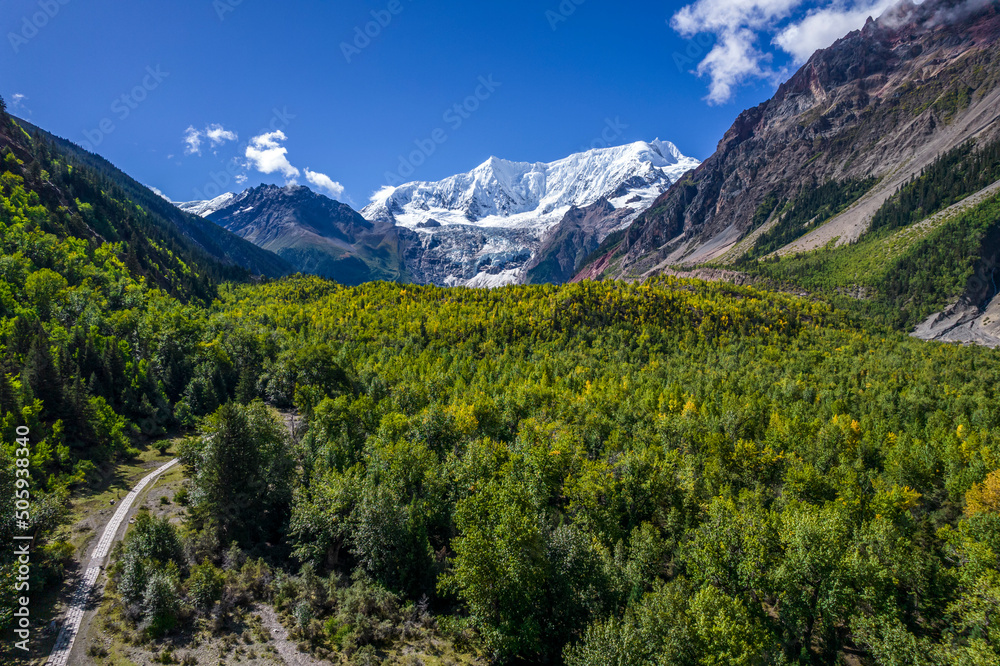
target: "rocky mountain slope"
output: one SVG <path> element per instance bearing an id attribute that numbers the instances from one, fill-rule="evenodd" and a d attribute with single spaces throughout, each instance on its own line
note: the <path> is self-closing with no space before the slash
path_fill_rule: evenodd
<path id="1" fill-rule="evenodd" d="M 658 199 L 620 238 L 611 237 L 576 278 L 638 276 L 672 266 L 732 262 L 745 255 L 799 252 L 856 241 L 867 229 L 872 217 L 900 187 L 944 153 L 972 139 L 985 143 L 997 136 L 1000 116 L 1000 19 L 994 2 L 930 0 L 917 6 L 906 1 L 815 55 L 768 101 L 741 114 L 708 160 Z M 801 202 L 807 193 L 826 187 L 811 210 Z"/>
<path id="2" fill-rule="evenodd" d="M 198 210 L 211 221 L 244 239 L 281 257 L 301 272 L 319 275 L 351 286 L 375 280 L 394 280 L 408 282 L 412 279 L 403 262 L 404 249 L 417 243 L 412 232 L 389 223 L 368 221 L 347 205 L 332 200 L 301 186 L 282 187 L 266 185 L 247 190 L 239 195 L 225 195 L 210 202 L 195 202 L 181 205 L 189 210 Z"/>
<path id="3" fill-rule="evenodd" d="M 538 250 L 525 267 L 525 282 L 530 283 L 562 283 L 570 280 L 577 269 L 608 235 L 626 225 L 635 218 L 635 210 L 629 207 L 616 208 L 607 198 L 602 198 L 590 206 L 580 207 L 573 206 L 556 226 L 548 232 Z"/>

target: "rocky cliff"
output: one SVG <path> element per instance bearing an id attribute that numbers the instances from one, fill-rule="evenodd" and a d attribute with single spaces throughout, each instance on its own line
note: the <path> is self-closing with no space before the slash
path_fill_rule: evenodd
<path id="1" fill-rule="evenodd" d="M 794 240 L 778 252 L 793 252 L 857 240 L 875 211 L 905 182 L 943 153 L 973 138 L 986 139 L 996 136 L 1000 111 L 1000 46 L 1000 16 L 995 2 L 931 0 L 918 5 L 906 2 L 816 54 L 763 104 L 741 113 L 709 159 L 674 185 L 643 214 L 621 238 L 610 238 L 576 277 L 633 277 L 672 266 L 732 261 L 752 247 L 747 234 L 758 233 L 775 224 L 783 211 L 780 202 L 791 202 L 805 190 L 828 183 L 861 182 L 874 184 L 856 203 L 815 229 L 803 224 Z"/>

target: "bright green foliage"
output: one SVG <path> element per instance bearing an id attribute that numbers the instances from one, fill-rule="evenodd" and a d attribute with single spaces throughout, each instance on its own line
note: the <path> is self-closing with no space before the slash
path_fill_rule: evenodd
<path id="1" fill-rule="evenodd" d="M 181 546 L 175 529 L 167 520 L 153 518 L 147 511 L 140 511 L 136 517 L 134 525 L 130 528 L 124 545 L 127 552 L 135 553 L 140 559 L 147 560 L 163 564 L 173 561 L 179 561 L 181 556 Z"/>
<path id="2" fill-rule="evenodd" d="M 799 652 L 806 660 L 816 635 L 822 635 L 825 645 L 835 644 L 834 623 L 837 618 L 846 617 L 851 610 L 851 585 L 855 581 L 848 556 L 850 552 L 850 527 L 845 510 L 833 503 L 820 507 L 808 505 L 799 506 L 791 505 L 781 513 L 777 530 L 781 545 L 774 551 L 782 555 L 772 573 L 775 596 L 780 607 L 784 632 L 792 653 Z"/>
<path id="3" fill-rule="evenodd" d="M 222 572 L 210 562 L 206 562 L 192 567 L 190 576 L 187 582 L 188 594 L 194 607 L 203 612 L 208 611 L 215 602 L 219 600 L 223 589 L 224 579 Z"/>
<path id="4" fill-rule="evenodd" d="M 463 500 L 456 509 L 456 526 L 462 535 L 453 543 L 456 554 L 455 569 L 447 581 L 469 605 L 473 617 L 484 630 L 487 643 L 503 658 L 531 655 L 546 645 L 545 625 L 550 607 L 543 601 L 548 592 L 547 539 L 539 512 L 540 508 L 528 485 L 521 483 L 523 477 L 513 477 L 514 470 L 508 470 L 504 480 L 493 480 L 479 492 Z"/>
<path id="5" fill-rule="evenodd" d="M 778 663 L 775 638 L 768 630 L 759 612 L 750 609 L 741 601 L 728 596 L 711 585 L 695 588 L 685 579 L 678 579 L 646 596 L 641 603 L 631 606 L 622 620 L 611 619 L 593 624 L 588 628 L 583 641 L 566 649 L 565 661 L 568 666 L 650 666 L 662 664 L 720 666 L 730 664 L 749 666 L 770 663 Z"/>
<path id="6" fill-rule="evenodd" d="M 140 625 L 150 636 L 155 638 L 161 636 L 176 626 L 179 603 L 176 577 L 171 571 L 157 570 L 149 575 L 143 594 L 141 609 L 145 621 Z"/>
<path id="7" fill-rule="evenodd" d="M 773 657 L 775 640 L 768 630 L 756 607 L 749 608 L 737 598 L 728 597 L 713 586 L 703 586 L 691 600 L 688 611 L 694 626 L 695 644 L 700 655 L 699 663 L 708 666 L 751 666 L 769 661 L 768 657 Z"/>
<path id="8" fill-rule="evenodd" d="M 138 622 L 139 626 L 151 636 L 158 637 L 173 628 L 176 624 L 180 601 L 178 564 L 182 562 L 180 541 L 175 527 L 166 520 L 152 517 L 148 512 L 142 511 L 137 515 L 135 523 L 115 552 L 115 562 L 111 569 L 115 589 L 124 607 L 126 616 Z"/>
<path id="9" fill-rule="evenodd" d="M 13 617 L 16 596 L 15 591 L 17 563 L 15 558 L 6 558 L 0 561 L 0 629 L 5 629 L 9 627 Z M 4 516 L 13 516 L 15 509 L 15 484 L 16 480 L 13 456 L 9 453 L 6 447 L 0 447 L 0 510 Z M 0 538 L 8 539 L 9 544 L 13 542 L 13 525 L 10 520 L 0 521 Z"/>

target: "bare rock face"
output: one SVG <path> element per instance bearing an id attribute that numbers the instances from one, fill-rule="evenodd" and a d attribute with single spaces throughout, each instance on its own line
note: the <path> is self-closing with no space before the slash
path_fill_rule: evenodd
<path id="1" fill-rule="evenodd" d="M 992 304 L 985 311 L 963 300 L 941 312 L 933 315 L 916 327 L 913 336 L 919 339 L 953 343 L 973 344 L 995 348 L 1000 347 L 1000 303 Z"/>
<path id="2" fill-rule="evenodd" d="M 299 272 L 314 274 L 333 279 L 343 284 L 352 285 L 379 279 L 409 281 L 410 277 L 402 257 L 412 247 L 420 244 L 415 233 L 390 224 L 368 221 L 348 206 L 298 186 L 281 187 L 265 185 L 248 190 L 225 201 L 220 209 L 208 213 L 207 219 L 259 247 L 269 250 L 288 262 Z"/>
<path id="3" fill-rule="evenodd" d="M 571 208 L 557 226 L 549 232 L 537 253 L 527 265 L 525 282 L 529 284 L 548 283 L 560 284 L 570 280 L 587 257 L 599 247 L 601 241 L 615 229 L 627 223 L 634 212 L 629 208 L 615 208 L 605 197 L 589 206 Z"/>
<path id="4" fill-rule="evenodd" d="M 899 185 L 942 153 L 974 137 L 995 135 L 1000 115 L 1000 45 L 1000 17 L 994 3 L 976 0 L 929 0 L 918 6 L 906 2 L 816 54 L 766 102 L 741 114 L 720 142 L 717 151 L 694 172 L 679 180 L 639 218 L 616 246 L 606 242 L 595 260 L 605 267 L 585 266 L 582 272 L 591 277 L 630 277 L 676 264 L 692 265 L 712 261 L 734 247 L 749 231 L 753 217 L 769 194 L 790 200 L 804 187 L 829 181 L 875 177 L 882 180 L 867 197 L 872 205 L 859 205 L 834 241 L 848 242 L 862 233 L 869 217 Z"/>

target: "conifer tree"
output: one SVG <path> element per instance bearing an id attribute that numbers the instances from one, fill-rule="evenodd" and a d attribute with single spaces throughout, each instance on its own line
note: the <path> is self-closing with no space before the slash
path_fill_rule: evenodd
<path id="1" fill-rule="evenodd" d="M 62 389 L 61 380 L 50 349 L 48 337 L 44 332 L 40 332 L 36 337 L 29 352 L 24 369 L 24 375 L 35 399 L 42 400 L 44 407 L 44 413 L 47 419 L 56 414 L 61 405 Z"/>

